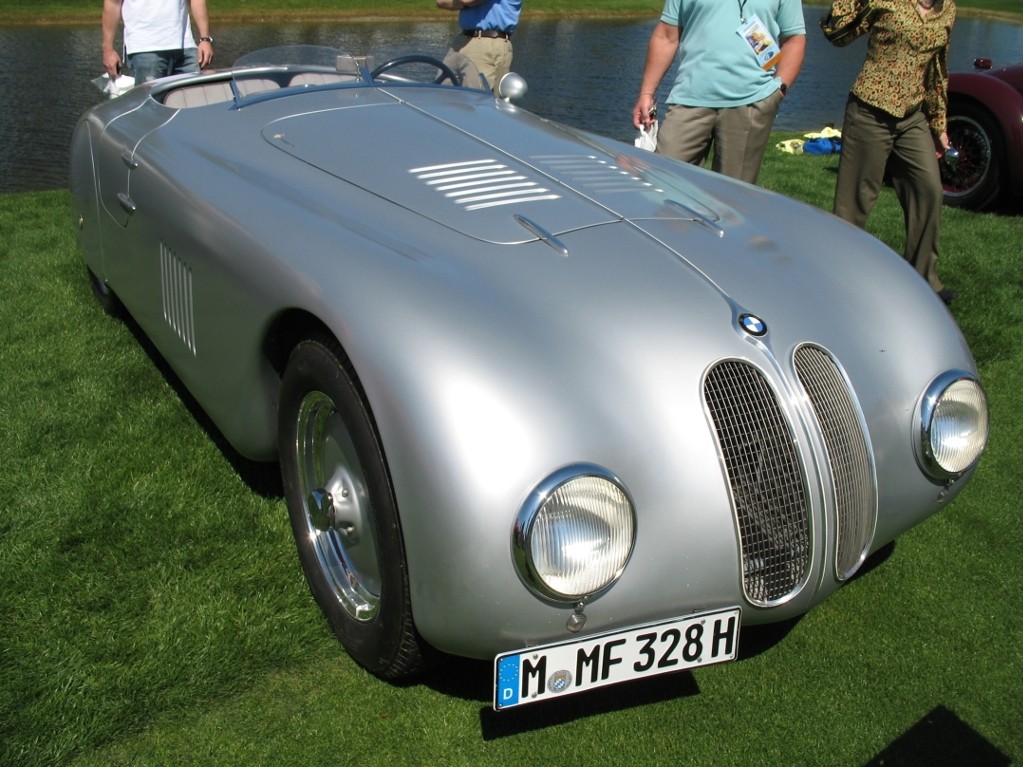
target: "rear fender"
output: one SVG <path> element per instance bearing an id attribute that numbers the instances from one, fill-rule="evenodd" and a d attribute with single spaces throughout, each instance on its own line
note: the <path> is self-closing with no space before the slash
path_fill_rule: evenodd
<path id="1" fill-rule="evenodd" d="M 103 239 L 101 235 L 99 193 L 93 151 L 93 144 L 91 128 L 88 120 L 83 119 L 75 129 L 72 139 L 71 155 L 72 159 L 69 172 L 71 199 L 72 220 L 78 242 L 79 251 L 88 268 L 102 280 L 104 276 L 103 253 Z"/>
<path id="2" fill-rule="evenodd" d="M 1009 84 L 987 73 L 952 73 L 949 83 L 949 99 L 969 102 L 989 113 L 999 126 L 1006 147 L 1007 179 L 1010 191 L 1015 195 L 1023 195 L 1023 151 L 1018 151 L 1023 145 L 1023 96 Z"/>

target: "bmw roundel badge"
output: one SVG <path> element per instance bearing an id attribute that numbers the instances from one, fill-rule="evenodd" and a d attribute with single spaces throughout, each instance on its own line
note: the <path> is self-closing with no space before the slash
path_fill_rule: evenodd
<path id="1" fill-rule="evenodd" d="M 749 334 L 756 337 L 764 336 L 767 332 L 767 327 L 763 320 L 753 314 L 743 313 L 738 318 L 740 326 Z"/>

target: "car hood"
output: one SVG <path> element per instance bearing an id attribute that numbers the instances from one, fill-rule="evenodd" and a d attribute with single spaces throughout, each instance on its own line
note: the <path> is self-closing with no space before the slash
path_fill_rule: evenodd
<path id="1" fill-rule="evenodd" d="M 398 206 L 392 216 L 376 215 L 377 237 L 418 267 L 389 272 L 389 297 L 412 325 L 394 338 L 480 339 L 474 354 L 444 352 L 422 343 L 424 360 L 488 357 L 501 330 L 513 322 L 517 331 L 507 343 L 529 347 L 504 350 L 503 359 L 559 358 L 569 346 L 588 359 L 566 367 L 590 371 L 593 359 L 633 369 L 656 368 L 664 350 L 685 339 L 686 356 L 697 368 L 731 348 L 736 356 L 748 354 L 751 343 L 785 358 L 798 343 L 814 342 L 834 351 L 855 371 L 876 370 L 887 355 L 910 357 L 927 345 L 915 331 L 896 335 L 889 329 L 904 326 L 908 305 L 920 327 L 952 328 L 947 311 L 908 264 L 875 238 L 821 210 L 742 182 L 548 121 L 487 96 L 455 90 L 405 88 L 400 99 L 384 100 L 377 91 L 373 103 L 283 116 L 264 128 L 264 139 L 303 162 Z M 374 316 L 375 293 L 346 298 L 350 315 Z M 439 234 L 425 219 L 476 240 L 464 244 Z M 501 191 L 483 191 L 496 177 L 520 185 Z M 322 258 L 322 284 L 331 284 L 331 264 Z M 383 348 L 383 339 L 367 330 L 373 348 Z M 374 135 L 349 138 L 370 123 Z M 409 281 L 399 286 L 394 275 L 405 274 Z M 350 302 L 367 301 L 360 313 Z M 388 370 L 381 382 L 402 374 Z M 557 345 L 539 353 L 549 338 Z M 307 187 L 325 195 L 323 184 Z M 425 317 L 435 326 L 424 332 Z"/>
<path id="2" fill-rule="evenodd" d="M 454 90 L 404 88 L 400 99 L 377 97 L 373 102 L 282 117 L 263 128 L 265 140 L 305 163 L 481 243 L 518 246 L 545 240 L 564 257 L 609 249 L 611 257 L 636 268 L 640 252 L 648 270 L 665 252 L 675 255 L 673 271 L 681 266 L 728 301 L 736 312 L 754 303 L 762 310 L 768 301 L 787 302 L 799 285 L 805 302 L 836 300 L 819 286 L 837 279 L 860 285 L 865 249 L 878 249 L 875 241 L 825 213 L 795 201 L 702 169 L 549 121 L 483 94 L 478 97 Z M 348 139 L 367 124 L 374 124 L 374 134 L 357 142 Z M 820 258 L 825 249 L 834 259 Z"/>
<path id="3" fill-rule="evenodd" d="M 655 166 L 620 153 L 624 146 L 549 122 L 492 97 L 456 91 L 408 88 L 395 90 L 401 96 L 289 116 L 266 125 L 262 134 L 269 143 L 305 163 L 465 235 L 492 244 L 515 244 L 626 219 L 697 220 L 715 229 L 734 214 L 726 204 L 697 187 L 657 173 Z M 374 126 L 372 135 L 360 136 L 369 123 Z M 509 128 L 509 113 L 522 129 Z M 472 124 L 472 133 L 460 126 Z"/>

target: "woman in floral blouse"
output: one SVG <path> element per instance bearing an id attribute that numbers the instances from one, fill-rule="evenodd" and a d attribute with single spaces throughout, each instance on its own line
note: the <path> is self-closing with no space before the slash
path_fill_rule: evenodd
<path id="1" fill-rule="evenodd" d="M 864 228 L 884 179 L 886 166 L 904 213 L 906 228 L 905 257 L 947 304 L 956 294 L 943 288 L 936 270 L 943 189 L 938 162 L 949 145 L 946 128 L 948 69 L 947 52 L 956 11 L 955 0 L 834 0 L 829 15 L 822 22 L 823 33 L 836 45 L 845 45 L 863 34 L 869 34 L 866 60 L 848 98 L 842 133 L 842 147 L 833 213 Z"/>

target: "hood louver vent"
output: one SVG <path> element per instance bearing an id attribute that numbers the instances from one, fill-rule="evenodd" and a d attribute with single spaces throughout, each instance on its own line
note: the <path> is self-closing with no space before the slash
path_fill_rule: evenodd
<path id="1" fill-rule="evenodd" d="M 530 202 L 558 199 L 560 196 L 496 160 L 486 159 L 415 168 L 408 171 L 419 180 L 467 210 L 475 210 L 504 205 L 515 205 Z"/>

